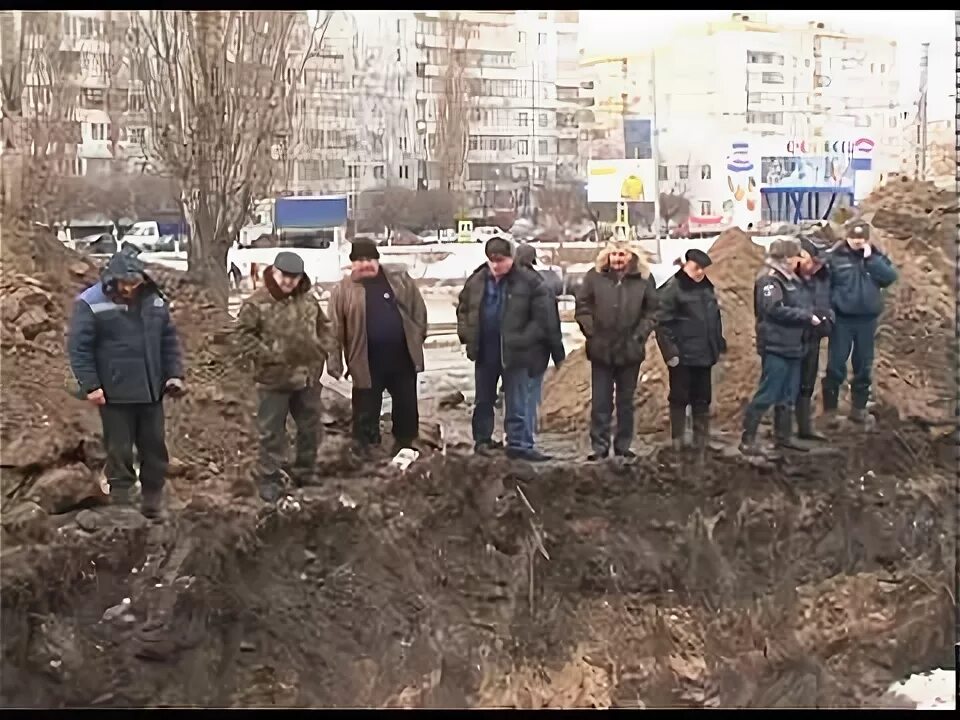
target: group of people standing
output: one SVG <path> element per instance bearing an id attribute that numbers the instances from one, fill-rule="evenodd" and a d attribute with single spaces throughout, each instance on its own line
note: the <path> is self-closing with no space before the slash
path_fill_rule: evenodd
<path id="1" fill-rule="evenodd" d="M 367 459 L 380 443 L 380 419 L 384 390 L 392 396 L 393 453 L 416 446 L 419 434 L 417 376 L 423 369 L 428 310 L 416 283 L 401 269 L 384 268 L 375 242 L 359 238 L 352 243 L 350 272 L 333 288 L 326 316 L 297 253 L 282 250 L 264 274 L 264 283 L 243 302 L 235 329 L 240 353 L 251 361 L 258 394 L 259 455 L 256 473 L 261 497 L 271 503 L 281 495 L 285 474 L 298 487 L 316 482 L 317 451 L 323 435 L 320 379 L 325 367 L 331 377 L 351 377 L 353 453 Z M 835 417 L 849 356 L 854 355 L 850 420 L 866 424 L 877 319 L 883 308 L 882 291 L 898 277 L 890 259 L 870 242 L 869 225 L 854 221 L 837 245 L 826 249 L 806 237 L 774 241 L 755 285 L 756 340 L 763 363 L 759 388 L 745 410 L 740 448 L 744 454 L 758 454 L 757 431 L 763 415 L 773 406 L 776 443 L 785 448 L 806 449 L 799 440 L 822 440 L 812 425 L 812 400 L 822 338 L 829 337 L 829 361 L 822 383 L 823 413 Z M 687 413 L 692 414 L 693 444 L 702 458 L 709 436 L 713 368 L 726 351 L 720 308 L 706 271 L 712 260 L 703 250 L 688 250 L 675 275 L 658 290 L 643 255 L 628 242 L 614 240 L 602 249 L 577 294 L 575 317 L 585 338 L 592 385 L 589 460 L 633 457 L 634 398 L 649 336 L 654 332 L 669 374 L 669 415 L 672 444 L 679 451 L 686 446 Z M 160 515 L 167 460 L 162 400 L 185 393 L 181 349 L 166 299 L 133 250 L 124 249 L 108 260 L 99 282 L 77 297 L 67 345 L 78 394 L 100 410 L 107 458 L 106 475 L 114 503 L 129 504 L 138 475 L 142 486 L 141 511 L 150 518 Z M 471 273 L 457 299 L 457 333 L 474 367 L 475 391 L 472 430 L 475 452 L 483 456 L 502 451 L 510 458 L 540 463 L 550 458 L 537 448 L 536 433 L 543 378 L 550 362 L 559 367 L 565 358 L 558 304 L 561 278 L 538 264 L 534 248 L 494 236 L 485 246 L 486 261 Z M 286 417 L 292 416 L 297 430 L 295 462 L 286 464 Z M 504 397 L 504 441 L 495 441 L 495 406 L 501 389 Z"/>

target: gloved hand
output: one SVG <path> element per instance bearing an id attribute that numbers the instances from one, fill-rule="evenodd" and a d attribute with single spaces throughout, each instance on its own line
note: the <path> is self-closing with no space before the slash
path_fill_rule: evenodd
<path id="1" fill-rule="evenodd" d="M 183 380 L 176 378 L 172 378 L 166 381 L 164 389 L 164 395 L 174 398 L 182 397 L 186 393 L 186 389 Z"/>

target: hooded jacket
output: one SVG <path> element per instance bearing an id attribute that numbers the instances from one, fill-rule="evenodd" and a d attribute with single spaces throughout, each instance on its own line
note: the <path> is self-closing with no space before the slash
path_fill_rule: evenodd
<path id="1" fill-rule="evenodd" d="M 721 354 L 726 351 L 720 310 L 713 285 L 707 277 L 697 283 L 681 269 L 658 290 L 657 340 L 665 362 L 678 357 L 680 365 L 694 367 L 710 367 L 717 363 Z"/>
<path id="2" fill-rule="evenodd" d="M 75 302 L 68 333 L 68 351 L 71 367 L 83 396 L 99 389 L 103 390 L 106 402 L 110 404 L 142 404 L 160 402 L 167 380 L 183 377 L 182 357 L 178 336 L 170 315 L 168 302 L 153 280 L 144 272 L 144 265 L 133 252 L 122 251 L 112 256 L 102 271 L 100 282 L 81 293 Z M 125 302 L 117 293 L 117 280 L 141 274 L 143 281 L 133 301 Z"/>
<path id="3" fill-rule="evenodd" d="M 656 325 L 657 298 L 655 286 L 650 276 L 649 266 L 640 252 L 631 247 L 632 256 L 622 276 L 610 269 L 608 256 L 613 249 L 612 245 L 601 250 L 594 265 L 585 275 L 576 300 L 575 318 L 586 339 L 586 351 L 589 361 L 614 366 L 641 364 L 645 358 L 645 346 L 647 338 Z"/>
<path id="4" fill-rule="evenodd" d="M 237 320 L 237 333 L 241 347 L 240 354 L 251 359 L 254 367 L 254 380 L 261 389 L 286 392 L 301 390 L 316 383 L 322 373 L 327 355 L 334 347 L 329 324 L 315 295 L 311 291 L 311 283 L 305 274 L 292 294 L 285 295 L 276 284 L 271 265 L 264 273 L 264 284 L 243 302 Z"/>
<path id="5" fill-rule="evenodd" d="M 544 343 L 548 342 L 550 319 L 549 303 L 553 302 L 541 277 L 534 271 L 515 262 L 510 271 L 499 280 L 504 295 L 499 314 L 500 359 L 503 369 L 523 368 L 531 372 L 538 372 L 547 366 L 542 362 Z M 459 295 L 457 309 L 457 331 L 460 342 L 465 345 L 468 358 L 474 362 L 483 362 L 481 354 L 484 302 L 484 294 L 491 275 L 488 265 L 484 263 L 471 274 Z"/>
<path id="6" fill-rule="evenodd" d="M 893 284 L 898 277 L 897 272 L 889 258 L 873 246 L 870 257 L 864 258 L 863 250 L 854 250 L 844 239 L 835 245 L 827 254 L 826 259 L 832 279 L 831 298 L 832 305 L 838 316 L 878 317 L 883 309 L 883 289 Z"/>
<path id="7" fill-rule="evenodd" d="M 769 353 L 788 358 L 801 358 L 804 354 L 804 341 L 808 328 L 812 328 L 813 305 L 809 295 L 798 276 L 778 262 L 769 259 L 755 281 L 754 300 L 757 351 L 761 355 Z"/>
<path id="8" fill-rule="evenodd" d="M 356 389 L 368 389 L 373 385 L 368 355 L 366 304 L 366 290 L 364 284 L 347 275 L 332 290 L 329 306 L 333 326 L 334 354 L 338 357 L 342 353 Z M 393 293 L 401 318 L 406 345 L 416 372 L 422 372 L 424 368 L 423 346 L 427 335 L 427 310 L 422 296 L 414 281 L 402 269 L 389 269 L 381 265 L 381 270 Z"/>

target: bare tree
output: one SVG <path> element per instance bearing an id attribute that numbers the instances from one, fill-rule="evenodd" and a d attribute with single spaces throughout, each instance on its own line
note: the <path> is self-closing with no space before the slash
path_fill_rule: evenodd
<path id="1" fill-rule="evenodd" d="M 388 235 L 392 235 L 399 228 L 409 229 L 415 219 L 414 215 L 416 198 L 416 193 L 407 189 L 396 187 L 388 187 L 382 190 L 370 191 L 361 194 L 358 203 L 360 213 L 366 222 L 381 229 L 386 228 Z"/>
<path id="2" fill-rule="evenodd" d="M 573 229 L 578 225 L 588 220 L 592 220 L 586 200 L 586 194 L 584 189 L 560 187 L 542 189 L 538 191 L 537 200 L 541 215 L 545 215 L 554 221 L 557 225 L 560 242 L 570 240 Z"/>
<path id="3" fill-rule="evenodd" d="M 191 229 L 188 264 L 190 273 L 225 300 L 228 290 L 226 255 L 235 233 L 244 222 L 252 201 L 269 193 L 279 165 L 271 157 L 271 150 L 282 140 L 289 126 L 285 114 L 290 66 L 287 48 L 296 15 L 278 11 L 152 11 L 138 15 L 137 24 L 140 40 L 134 47 L 135 73 L 142 79 L 150 128 L 147 153 L 178 182 L 184 214 Z"/>
<path id="4" fill-rule="evenodd" d="M 441 189 L 415 192 L 411 219 L 411 223 L 435 232 L 450 225 L 459 210 L 462 201 L 461 196 L 456 193 Z"/>
<path id="5" fill-rule="evenodd" d="M 440 21 L 446 40 L 446 62 L 441 80 L 442 87 L 437 103 L 437 125 L 435 158 L 439 168 L 438 189 L 458 193 L 463 191 L 463 180 L 468 144 L 470 112 L 470 89 L 464 74 L 467 65 L 467 52 L 473 24 L 461 18 L 459 13 L 441 12 Z"/>
<path id="6" fill-rule="evenodd" d="M 31 237 L 29 230 L 31 221 L 57 222 L 52 212 L 63 178 L 76 173 L 77 147 L 80 141 L 79 125 L 75 116 L 77 88 L 73 81 L 81 70 L 62 49 L 63 35 L 61 13 L 41 11 L 1 11 L 0 16 L 0 108 L 2 112 L 2 194 L 0 198 L 5 250 L 20 250 L 19 243 Z"/>
<path id="7" fill-rule="evenodd" d="M 664 226 L 668 228 L 671 221 L 680 224 L 687 220 L 689 216 L 691 204 L 689 198 L 684 194 L 672 192 L 666 193 L 661 193 L 659 199 L 660 219 Z"/>

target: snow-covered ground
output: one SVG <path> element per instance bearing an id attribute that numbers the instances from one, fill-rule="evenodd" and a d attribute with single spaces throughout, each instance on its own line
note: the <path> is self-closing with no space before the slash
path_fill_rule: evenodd
<path id="1" fill-rule="evenodd" d="M 917 704 L 917 710 L 956 710 L 956 688 L 955 671 L 938 669 L 925 673 L 916 674 L 891 686 L 890 691 L 908 698 Z"/>

